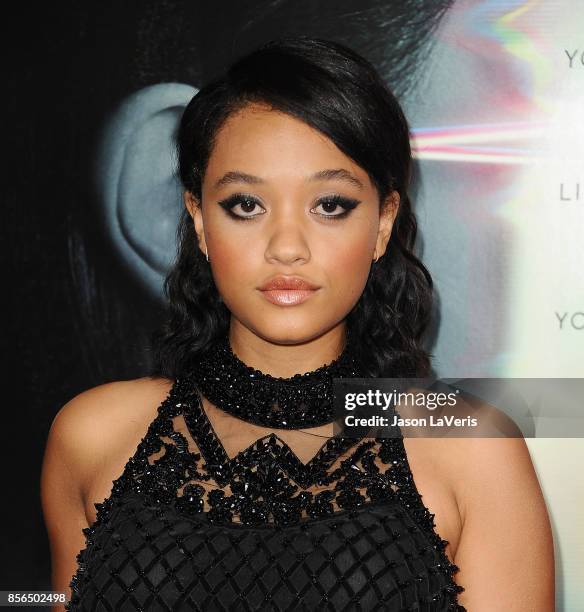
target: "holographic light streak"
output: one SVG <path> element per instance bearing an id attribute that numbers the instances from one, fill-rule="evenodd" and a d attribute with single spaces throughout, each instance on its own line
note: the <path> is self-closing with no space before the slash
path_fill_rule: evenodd
<path id="1" fill-rule="evenodd" d="M 552 79 L 553 67 L 548 50 L 545 45 L 545 38 L 540 35 L 539 28 L 531 24 L 530 19 L 536 8 L 541 4 L 541 0 L 531 0 L 524 2 L 518 2 L 505 13 L 493 21 L 492 28 L 502 46 L 510 55 L 523 62 L 529 66 L 529 79 L 525 81 L 530 85 L 524 92 L 532 108 L 551 109 L 545 98 L 539 95 Z"/>
<path id="2" fill-rule="evenodd" d="M 412 129 L 412 152 L 413 158 L 476 163 L 515 164 L 529 163 L 544 156 L 544 152 L 536 141 L 545 134 L 545 124 L 541 122 L 510 122 L 481 125 L 453 126 L 435 128 L 420 128 Z M 533 142 L 535 146 L 527 146 L 528 142 Z"/>

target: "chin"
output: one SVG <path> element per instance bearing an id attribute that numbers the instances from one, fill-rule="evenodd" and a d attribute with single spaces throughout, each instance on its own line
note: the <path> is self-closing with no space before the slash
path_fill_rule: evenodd
<path id="1" fill-rule="evenodd" d="M 255 326 L 249 327 L 259 336 L 265 340 L 275 344 L 288 345 L 294 345 L 308 343 L 320 337 L 334 329 L 342 320 L 330 320 L 318 321 L 317 316 L 309 317 L 302 317 L 292 321 L 290 317 L 286 319 L 270 318 L 265 318 L 260 326 Z"/>
<path id="2" fill-rule="evenodd" d="M 285 319 L 271 318 L 266 317 L 262 321 L 260 325 L 250 325 L 249 328 L 258 336 L 268 342 L 281 345 L 292 345 L 303 344 L 321 336 L 328 329 L 315 326 L 314 318 L 307 320 L 304 318 L 291 321 L 289 317 Z"/>
<path id="3" fill-rule="evenodd" d="M 296 332 L 293 330 L 279 327 L 270 329 L 267 333 L 261 334 L 265 340 L 275 344 L 286 345 L 295 345 L 309 342 L 320 335 L 318 332 L 312 333 L 305 329 L 301 331 Z"/>

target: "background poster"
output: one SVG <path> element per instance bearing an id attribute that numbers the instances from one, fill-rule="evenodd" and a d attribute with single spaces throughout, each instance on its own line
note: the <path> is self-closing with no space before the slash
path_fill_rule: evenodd
<path id="1" fill-rule="evenodd" d="M 21 4 L 6 21 L 4 95 L 7 143 L 3 190 L 2 244 L 7 278 L 5 298 L 9 315 L 5 338 L 6 401 L 4 410 L 2 540 L 1 589 L 49 589 L 49 549 L 41 516 L 38 481 L 46 436 L 56 410 L 80 391 L 104 382 L 143 376 L 148 368 L 148 335 L 162 315 L 161 282 L 174 252 L 174 229 L 181 202 L 178 184 L 173 175 L 172 130 L 190 96 L 232 60 L 260 43 L 283 34 L 310 34 L 343 42 L 372 60 L 401 101 L 411 124 L 416 166 L 412 195 L 420 226 L 420 255 L 434 277 L 438 296 L 435 325 L 428 339 L 438 376 L 584 377 L 584 123 L 581 118 L 584 95 L 584 4 L 567 0 L 400 0 L 203 2 L 170 0 L 116 3 L 83 1 L 31 6 Z M 584 532 L 577 511 L 584 506 L 582 439 L 528 439 L 551 513 L 556 544 L 558 610 L 584 610 L 582 571 Z"/>

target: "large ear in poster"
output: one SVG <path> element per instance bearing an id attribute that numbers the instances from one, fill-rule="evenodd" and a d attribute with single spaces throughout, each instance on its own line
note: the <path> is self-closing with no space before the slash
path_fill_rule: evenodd
<path id="1" fill-rule="evenodd" d="M 184 108 L 197 91 L 195 87 L 174 83 L 162 83 L 141 89 L 127 98 L 106 122 L 96 156 L 95 175 L 99 205 L 102 210 L 105 228 L 112 247 L 132 275 L 139 280 L 144 290 L 161 299 L 162 281 L 174 258 L 176 246 L 176 220 L 182 206 L 181 188 L 175 173 L 176 162 L 174 136 Z"/>

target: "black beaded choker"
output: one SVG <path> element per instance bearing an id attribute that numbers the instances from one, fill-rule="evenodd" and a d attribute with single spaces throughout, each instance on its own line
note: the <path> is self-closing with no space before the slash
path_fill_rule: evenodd
<path id="1" fill-rule="evenodd" d="M 362 377 L 352 346 L 351 335 L 347 334 L 346 346 L 338 358 L 329 364 L 312 371 L 286 378 L 273 377 L 245 364 L 232 352 L 227 335 L 219 341 L 206 354 L 195 363 L 192 377 L 201 392 L 213 405 L 238 418 L 262 426 L 286 429 L 316 427 L 334 421 L 333 390 L 333 378 Z"/>

